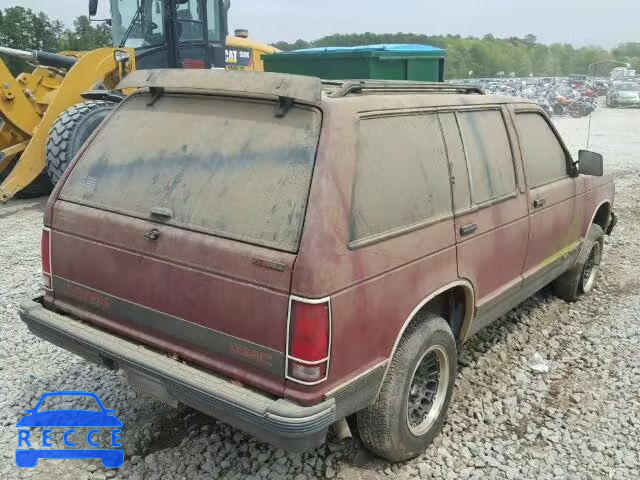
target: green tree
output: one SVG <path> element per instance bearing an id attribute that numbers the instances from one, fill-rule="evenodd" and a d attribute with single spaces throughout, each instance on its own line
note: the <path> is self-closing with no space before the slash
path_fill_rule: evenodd
<path id="1" fill-rule="evenodd" d="M 549 46 L 539 43 L 535 35 L 529 34 L 522 38 L 514 37 L 501 39 L 489 34 L 481 38 L 456 35 L 434 36 L 412 33 L 389 33 L 377 34 L 367 32 L 360 34 L 334 34 L 312 41 L 299 40 L 294 43 L 280 42 L 273 45 L 283 50 L 315 47 L 346 46 L 386 43 L 410 43 L 427 44 L 447 49 L 446 74 L 448 78 L 466 78 L 471 70 L 475 77 L 495 77 L 500 70 L 508 74 L 512 72 L 519 76 L 551 76 L 560 75 L 564 76 L 574 73 L 589 74 L 589 65 L 604 60 L 613 58 L 630 63 L 640 70 L 640 43 L 630 43 L 621 45 L 611 52 L 599 47 L 585 47 L 578 49 L 568 44 L 554 44 Z M 611 66 L 596 69 L 596 73 L 605 74 Z"/>
<path id="2" fill-rule="evenodd" d="M 73 24 L 73 29 L 66 30 L 62 38 L 62 47 L 65 50 L 80 51 L 85 51 L 112 45 L 111 32 L 110 27 L 105 24 L 92 24 L 88 17 L 83 15 L 76 18 Z"/>
<path id="3" fill-rule="evenodd" d="M 18 6 L 5 9 L 0 16 L 0 45 L 18 49 L 31 50 L 38 49 L 56 51 L 59 45 L 58 41 L 63 29 L 61 22 L 53 21 L 45 14 L 41 12 L 37 14 L 30 9 Z M 26 61 L 6 56 L 5 63 L 14 74 L 31 68 Z"/>
<path id="4" fill-rule="evenodd" d="M 62 22 L 50 19 L 44 12 L 37 13 L 23 7 L 17 6 L 0 11 L 0 46 L 4 46 L 24 50 L 42 50 L 54 52 L 65 50 L 83 51 L 111 45 L 110 27 L 105 24 L 92 24 L 86 16 L 81 16 L 76 19 L 71 29 L 65 29 Z M 34 68 L 25 60 L 7 56 L 3 56 L 3 60 L 14 75 L 24 71 L 30 71 Z"/>

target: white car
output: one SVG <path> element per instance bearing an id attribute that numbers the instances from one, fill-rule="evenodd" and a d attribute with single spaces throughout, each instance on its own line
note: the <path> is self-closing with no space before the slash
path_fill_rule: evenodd
<path id="1" fill-rule="evenodd" d="M 606 102 L 607 106 L 612 108 L 630 106 L 640 106 L 640 84 L 632 82 L 617 82 L 612 86 L 607 95 L 607 100 Z"/>

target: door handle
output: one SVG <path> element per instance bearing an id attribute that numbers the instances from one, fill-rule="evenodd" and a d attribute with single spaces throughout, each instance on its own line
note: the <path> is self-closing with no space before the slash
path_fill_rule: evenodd
<path id="1" fill-rule="evenodd" d="M 149 240 L 154 241 L 158 239 L 160 235 L 160 231 L 159 230 L 155 228 L 144 234 L 144 237 Z"/>
<path id="2" fill-rule="evenodd" d="M 473 224 L 465 225 L 460 228 L 460 235 L 463 236 L 469 235 L 476 232 L 478 228 L 477 224 Z"/>
<path id="3" fill-rule="evenodd" d="M 160 217 L 169 220 L 173 217 L 173 211 L 167 208 L 157 207 L 153 207 L 151 210 L 151 214 L 154 216 Z"/>
<path id="4" fill-rule="evenodd" d="M 534 208 L 539 208 L 543 207 L 546 203 L 546 200 L 543 198 L 539 198 L 534 200 L 533 205 Z"/>

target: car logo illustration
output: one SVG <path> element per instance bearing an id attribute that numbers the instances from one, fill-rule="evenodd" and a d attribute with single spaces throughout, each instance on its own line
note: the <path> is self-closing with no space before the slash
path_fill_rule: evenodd
<path id="1" fill-rule="evenodd" d="M 120 445 L 122 423 L 114 414 L 114 410 L 105 408 L 96 393 L 77 391 L 61 391 L 46 393 L 42 395 L 33 409 L 25 409 L 26 414 L 15 424 L 18 429 L 18 447 L 15 452 L 15 464 L 22 469 L 35 467 L 39 459 L 84 459 L 99 458 L 105 468 L 119 468 L 124 463 L 124 452 Z M 74 397 L 87 401 L 95 400 L 96 409 L 48 409 L 43 403 L 50 405 L 52 397 L 68 397 L 72 401 Z M 53 437 L 54 430 L 64 432 L 62 437 L 65 448 L 55 448 Z M 108 449 L 100 443 L 101 430 L 110 430 Z M 31 428 L 42 428 L 41 441 L 36 436 Z M 76 448 L 77 444 L 85 440 L 90 448 Z M 90 428 L 85 435 L 77 429 Z"/>

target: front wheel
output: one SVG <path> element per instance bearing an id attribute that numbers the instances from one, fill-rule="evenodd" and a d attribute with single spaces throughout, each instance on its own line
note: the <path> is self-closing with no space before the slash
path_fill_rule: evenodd
<path id="1" fill-rule="evenodd" d="M 455 339 L 447 322 L 435 314 L 426 314 L 411 323 L 404 334 L 391 361 L 380 392 L 374 403 L 357 414 L 358 429 L 364 445 L 378 455 L 392 461 L 403 461 L 414 457 L 425 451 L 442 428 L 454 388 L 457 368 L 457 351 Z"/>
<path id="2" fill-rule="evenodd" d="M 592 224 L 590 228 L 582 250 L 575 265 L 560 277 L 554 281 L 553 288 L 556 295 L 565 300 L 571 302 L 576 301 L 581 295 L 590 293 L 594 288 L 600 268 L 604 243 L 604 233 L 602 228 L 596 224 Z"/>

